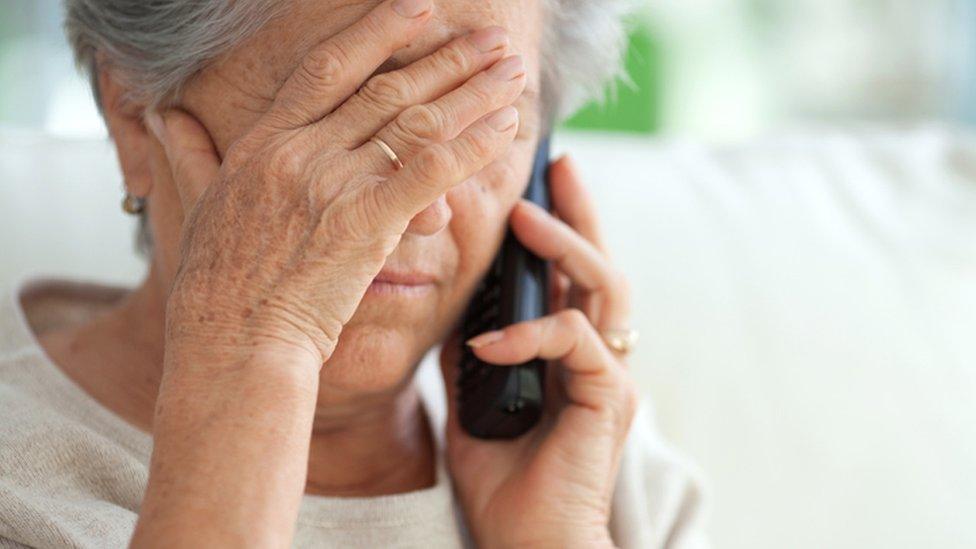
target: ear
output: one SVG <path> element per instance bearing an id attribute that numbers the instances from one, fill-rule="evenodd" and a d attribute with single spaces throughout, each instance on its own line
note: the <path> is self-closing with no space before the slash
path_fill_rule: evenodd
<path id="1" fill-rule="evenodd" d="M 148 195 L 152 187 L 149 157 L 151 150 L 151 137 L 143 121 L 143 116 L 146 106 L 127 100 L 126 89 L 110 69 L 100 68 L 98 72 L 99 95 L 102 109 L 109 133 L 114 143 L 127 190 L 131 195 L 144 198 Z"/>

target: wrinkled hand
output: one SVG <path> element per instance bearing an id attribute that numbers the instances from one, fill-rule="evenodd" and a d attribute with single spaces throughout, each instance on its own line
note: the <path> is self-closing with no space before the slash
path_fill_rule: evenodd
<path id="1" fill-rule="evenodd" d="M 154 181 L 174 180 L 184 212 L 178 271 L 167 303 L 164 366 L 153 423 L 154 444 L 148 483 L 132 547 L 232 546 L 290 547 L 307 472 L 309 448 L 321 366 L 330 358 L 342 330 L 414 218 L 456 185 L 504 153 L 517 133 L 518 115 L 511 105 L 525 86 L 524 69 L 518 57 L 501 60 L 507 48 L 502 29 L 491 29 L 460 38 L 404 68 L 369 78 L 391 55 L 420 32 L 430 17 L 431 3 L 418 13 L 398 14 L 397 7 L 417 5 L 386 0 L 346 30 L 313 47 L 278 92 L 270 109 L 219 158 L 208 132 L 194 117 L 177 109 L 147 116 L 146 122 L 159 141 L 166 162 L 153 162 Z M 397 171 L 381 148 L 369 140 L 375 135 L 393 147 L 405 166 Z"/>
<path id="2" fill-rule="evenodd" d="M 468 342 L 478 357 L 497 366 L 519 364 L 537 357 L 551 361 L 547 383 L 547 411 L 539 427 L 515 441 L 485 441 L 470 437 L 461 428 L 457 419 L 455 382 L 459 355 L 458 340 L 446 342 L 442 352 L 442 367 L 448 389 L 449 407 L 447 434 L 448 462 L 473 535 L 481 547 L 600 547 L 613 546 L 607 529 L 611 500 L 622 449 L 638 400 L 623 359 L 608 348 L 598 332 L 628 326 L 629 300 L 626 280 L 610 266 L 602 245 L 593 206 L 567 160 L 553 163 L 550 180 L 556 217 L 531 203 L 523 200 L 511 214 L 511 227 L 521 242 L 538 256 L 554 262 L 554 296 L 550 316 L 480 335 Z"/>
<path id="3" fill-rule="evenodd" d="M 147 116 L 147 122 L 163 146 L 186 213 L 178 275 L 168 303 L 168 350 L 179 348 L 225 349 L 232 353 L 255 353 L 254 349 L 296 350 L 319 367 L 330 357 L 340 333 L 414 217 L 461 182 L 504 153 L 516 134 L 519 113 L 511 105 L 525 87 L 524 67 L 520 56 L 503 59 L 508 43 L 503 29 L 491 28 L 458 39 L 402 69 L 367 78 L 396 51 L 422 30 L 432 10 L 402 16 L 388 0 L 349 28 L 313 48 L 282 87 L 269 111 L 227 151 L 221 164 L 207 131 L 190 115 L 177 109 Z M 391 146 L 405 165 L 399 171 L 371 138 L 376 135 Z"/>

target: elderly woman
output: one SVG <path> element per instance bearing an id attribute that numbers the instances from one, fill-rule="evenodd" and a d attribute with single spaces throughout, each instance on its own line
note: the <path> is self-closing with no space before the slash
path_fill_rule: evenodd
<path id="1" fill-rule="evenodd" d="M 693 477 L 642 421 L 620 342 L 605 336 L 628 325 L 627 286 L 607 259 L 591 204 L 567 159 L 550 165 L 554 215 L 521 199 L 537 145 L 556 119 L 582 97 L 583 81 L 598 86 L 613 68 L 620 40 L 618 3 L 605 0 L 368 0 L 157 0 L 67 0 L 67 29 L 113 138 L 126 185 L 125 210 L 142 215 L 151 257 L 146 278 L 135 290 L 64 283 L 33 283 L 17 290 L 0 314 L 0 546 L 75 547 L 149 546 L 654 547 L 703 545 L 697 521 L 699 498 Z M 502 367 L 538 358 L 550 361 L 547 410 L 539 425 L 523 437 L 506 441 L 474 439 L 459 427 L 453 393 L 461 348 L 456 326 L 509 227 L 526 248 L 555 264 L 551 314 L 466 341 L 480 359 Z M 440 373 L 414 376 L 422 358 L 441 343 Z"/>

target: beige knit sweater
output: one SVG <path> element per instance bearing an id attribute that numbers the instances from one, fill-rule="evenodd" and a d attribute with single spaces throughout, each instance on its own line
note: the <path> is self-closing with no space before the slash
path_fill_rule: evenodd
<path id="1" fill-rule="evenodd" d="M 27 323 L 19 296 L 30 282 L 20 282 L 0 298 L 0 547 L 125 547 L 133 531 L 147 479 L 152 437 L 125 422 L 78 388 L 44 353 Z M 471 546 L 442 458 L 438 458 L 436 486 L 400 495 L 366 498 L 304 497 L 297 522 L 295 547 L 397 547 L 450 548 Z M 706 547 L 700 524 L 700 491 L 691 470 L 651 430 L 649 407 L 643 404 L 628 440 L 613 501 L 611 529 L 615 542 L 623 548 Z M 416 379 L 442 452 L 445 409 L 443 385 L 431 352 L 422 365 Z"/>

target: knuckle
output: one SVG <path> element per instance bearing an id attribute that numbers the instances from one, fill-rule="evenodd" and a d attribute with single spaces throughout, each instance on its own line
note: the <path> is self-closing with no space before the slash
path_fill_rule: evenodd
<path id="1" fill-rule="evenodd" d="M 441 50 L 438 59 L 444 68 L 450 71 L 460 73 L 465 73 L 469 71 L 471 65 L 471 61 L 465 53 L 459 47 L 446 47 Z"/>
<path id="2" fill-rule="evenodd" d="M 472 162 L 492 157 L 494 150 L 494 143 L 489 134 L 483 131 L 469 132 L 463 142 L 467 158 Z"/>
<path id="3" fill-rule="evenodd" d="M 348 195 L 337 200 L 322 210 L 319 226 L 329 235 L 329 239 L 334 242 L 342 242 L 348 245 L 358 243 L 366 238 L 369 232 L 368 227 L 368 208 L 359 200 L 351 200 Z"/>
<path id="4" fill-rule="evenodd" d="M 581 331 L 589 326 L 589 320 L 583 311 L 577 308 L 568 308 L 559 313 L 561 321 L 566 327 L 577 331 Z"/>
<path id="5" fill-rule="evenodd" d="M 415 105 L 405 110 L 397 120 L 397 124 L 401 132 L 413 139 L 423 142 L 441 142 L 446 140 L 445 130 L 446 126 L 445 115 L 443 111 L 431 105 Z"/>
<path id="6" fill-rule="evenodd" d="M 276 148 L 269 153 L 267 161 L 265 165 L 265 175 L 275 180 L 292 179 L 301 175 L 305 167 L 305 157 L 296 147 L 289 145 L 285 145 Z"/>
<path id="7" fill-rule="evenodd" d="M 492 105 L 495 101 L 495 97 L 500 94 L 500 90 L 492 86 L 489 79 L 485 78 L 481 79 L 475 79 L 469 82 L 466 86 L 466 91 L 471 98 L 472 102 L 478 105 L 485 106 Z"/>
<path id="8" fill-rule="evenodd" d="M 364 226 L 368 227 L 371 235 L 376 235 L 385 234 L 387 230 L 391 230 L 396 233 L 401 233 L 407 229 L 406 224 L 409 223 L 409 219 L 403 224 L 402 229 L 397 222 L 396 216 L 389 215 L 393 210 L 383 201 L 386 197 L 382 187 L 376 187 L 373 191 L 366 194 L 360 206 L 362 212 L 361 216 L 364 221 Z"/>
<path id="9" fill-rule="evenodd" d="M 367 228 L 370 234 L 384 234 L 388 230 L 398 234 L 405 231 L 410 220 L 401 218 L 395 213 L 399 211 L 396 207 L 397 197 L 391 192 L 389 186 L 382 184 L 374 184 L 366 187 L 358 203 L 363 226 Z"/>
<path id="10" fill-rule="evenodd" d="M 350 237 L 350 240 L 357 242 L 365 242 L 374 238 L 373 231 L 373 223 L 375 219 L 374 209 L 372 207 L 372 201 L 367 198 L 374 196 L 372 193 L 366 193 L 361 199 L 354 202 L 351 208 L 346 209 L 345 215 L 340 215 L 339 218 L 344 220 L 342 234 Z"/>
<path id="11" fill-rule="evenodd" d="M 409 93 L 409 84 L 406 79 L 400 74 L 396 72 L 388 72 L 376 76 L 367 81 L 360 92 L 369 102 L 381 105 L 400 106 L 408 103 Z"/>
<path id="12" fill-rule="evenodd" d="M 382 15 L 374 11 L 369 13 L 357 23 L 364 32 L 367 37 L 376 39 L 384 37 L 387 33 L 386 22 L 387 24 L 388 19 Z"/>
<path id="13" fill-rule="evenodd" d="M 322 231 L 322 235 L 328 235 L 329 240 L 337 243 L 341 242 L 342 246 L 336 248 L 333 253 L 340 256 L 342 252 L 350 248 L 359 249 L 359 245 L 365 236 L 360 229 L 359 214 L 352 209 L 349 209 L 339 214 L 332 214 L 323 216 L 318 225 Z"/>
<path id="14" fill-rule="evenodd" d="M 252 162 L 256 156 L 255 152 L 263 150 L 268 139 L 268 131 L 264 130 L 259 127 L 244 136 L 231 144 L 228 148 L 224 156 L 223 165 L 233 168 L 239 167 Z"/>
<path id="15" fill-rule="evenodd" d="M 328 87 L 336 86 L 341 82 L 344 71 L 344 56 L 339 48 L 332 46 L 315 49 L 308 53 L 302 62 L 301 67 L 302 73 L 309 82 L 317 87 L 323 86 Z"/>
<path id="16" fill-rule="evenodd" d="M 454 176 L 458 171 L 458 165 L 456 157 L 450 150 L 442 146 L 433 146 L 422 151 L 415 159 L 417 169 L 421 175 L 429 180 L 439 180 Z"/>

